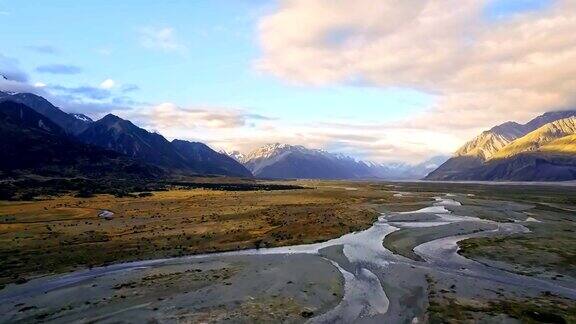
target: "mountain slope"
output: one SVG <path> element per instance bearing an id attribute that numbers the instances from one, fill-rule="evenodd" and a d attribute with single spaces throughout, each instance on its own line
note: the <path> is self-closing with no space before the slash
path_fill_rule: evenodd
<path id="1" fill-rule="evenodd" d="M 508 145 L 497 152 L 493 157 L 498 159 L 510 157 L 522 153 L 531 152 L 554 153 L 570 150 L 570 148 L 561 145 L 562 141 L 554 143 L 551 147 L 546 145 L 554 141 L 560 140 L 564 137 L 576 134 L 576 116 L 568 118 L 557 120 L 547 124 L 524 136 L 515 140 Z"/>
<path id="2" fill-rule="evenodd" d="M 251 172 L 234 159 L 225 154 L 219 153 L 213 150 L 205 144 L 197 142 L 192 142 L 180 140 L 173 140 L 172 144 L 180 154 L 184 157 L 187 162 L 189 167 L 201 173 L 206 174 L 226 175 L 231 176 L 248 177 L 252 176 Z"/>
<path id="3" fill-rule="evenodd" d="M 73 114 L 69 114 L 56 107 L 43 97 L 30 93 L 9 93 L 0 91 L 0 102 L 7 101 L 11 101 L 21 103 L 29 107 L 48 118 L 63 129 L 69 134 L 77 135 L 78 134 L 87 128 L 91 121 L 90 119 L 82 119 L 77 117 Z"/>
<path id="4" fill-rule="evenodd" d="M 564 154 L 572 154 L 576 155 L 576 135 L 569 135 L 554 140 L 541 147 L 544 152 L 554 152 Z"/>
<path id="5" fill-rule="evenodd" d="M 485 131 L 470 141 L 466 143 L 459 149 L 455 153 L 453 157 L 449 159 L 439 167 L 428 174 L 425 179 L 431 180 L 452 179 L 456 178 L 461 174 L 478 167 L 482 165 L 482 163 L 491 158 L 494 154 L 517 138 L 526 134 L 528 127 L 514 122 L 507 122 Z"/>
<path id="6" fill-rule="evenodd" d="M 521 180 L 525 181 L 534 180 L 571 180 L 572 172 L 576 159 L 572 154 L 576 151 L 573 142 L 573 135 L 575 131 L 576 111 L 563 111 L 546 113 L 523 125 L 512 123 L 503 124 L 483 133 L 459 149 L 452 158 L 428 175 L 426 180 Z"/>
<path id="7" fill-rule="evenodd" d="M 122 178 L 126 176 L 155 177 L 162 174 L 161 170 L 134 161 L 120 154 L 77 142 L 69 137 L 64 130 L 47 118 L 34 110 L 20 103 L 6 101 L 0 103 L 0 151 L 3 152 L 3 157 L 0 161 L 0 172 L 2 176 L 18 173 L 31 173 L 49 176 L 94 177 L 113 176 L 117 178 Z"/>
<path id="8" fill-rule="evenodd" d="M 118 152 L 146 163 L 172 170 L 190 170 L 184 157 L 178 153 L 171 143 L 162 136 L 158 134 L 149 132 L 143 129 L 138 127 L 131 122 L 120 118 L 111 114 L 109 114 L 101 119 L 93 123 L 83 132 L 78 135 L 78 139 L 83 142 Z"/>
<path id="9" fill-rule="evenodd" d="M 509 122 L 495 127 L 487 131 L 482 132 L 479 136 L 468 142 L 462 147 L 456 151 L 455 156 L 470 156 L 477 157 L 483 160 L 491 158 L 493 154 L 501 149 L 515 139 L 524 135 L 526 131 L 526 126 L 511 122 Z"/>
<path id="10" fill-rule="evenodd" d="M 558 155 L 554 155 L 530 153 L 523 153 L 504 159 L 494 159 L 487 162 L 479 167 L 468 170 L 468 172 L 460 174 L 457 178 L 447 179 L 450 180 L 490 181 L 568 181 L 576 179 L 576 159 L 572 156 L 564 154 Z"/>

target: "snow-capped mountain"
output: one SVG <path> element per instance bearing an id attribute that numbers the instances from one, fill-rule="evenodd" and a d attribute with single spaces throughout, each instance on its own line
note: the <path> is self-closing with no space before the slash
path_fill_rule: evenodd
<path id="1" fill-rule="evenodd" d="M 236 150 L 229 152 L 223 150 L 218 151 L 222 154 L 225 154 L 237 161 L 241 163 L 242 163 L 243 159 L 244 161 L 245 155 L 241 153 L 242 152 Z"/>
<path id="2" fill-rule="evenodd" d="M 234 153 L 229 154 L 245 165 L 256 177 L 265 178 L 297 178 L 320 179 L 419 179 L 425 176 L 438 165 L 430 162 L 424 164 L 434 166 L 426 168 L 423 164 L 411 165 L 404 163 L 380 163 L 358 160 L 344 154 L 332 153 L 318 149 L 310 149 L 300 145 L 292 145 L 276 143 L 263 146 L 245 155 Z M 446 156 L 440 163 L 446 161 Z"/>

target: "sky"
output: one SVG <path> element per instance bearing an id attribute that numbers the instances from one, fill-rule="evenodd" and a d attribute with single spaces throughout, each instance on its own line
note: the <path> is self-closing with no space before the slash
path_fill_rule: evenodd
<path id="1" fill-rule="evenodd" d="M 0 80 L 0 89 L 38 92 L 66 111 L 83 113 L 94 118 L 113 113 L 170 139 L 178 138 L 205 142 L 214 148 L 247 152 L 264 144 L 278 142 L 324 149 L 368 160 L 419 162 L 438 154 L 449 154 L 481 131 L 508 120 L 524 122 L 546 111 L 574 107 L 576 80 L 576 3 L 572 0 L 272 0 L 117 1 L 28 0 L 0 0 L 0 71 L 11 80 Z"/>

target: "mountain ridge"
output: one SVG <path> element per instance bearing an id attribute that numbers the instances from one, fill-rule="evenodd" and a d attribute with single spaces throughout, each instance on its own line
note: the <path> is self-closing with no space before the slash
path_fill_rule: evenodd
<path id="1" fill-rule="evenodd" d="M 119 178 L 138 176 L 144 178 L 154 178 L 164 174 L 161 170 L 132 160 L 120 154 L 76 141 L 72 138 L 59 126 L 48 118 L 29 107 L 21 103 L 10 101 L 0 102 L 0 137 L 4 140 L 0 141 L 0 149 L 3 153 L 3 159 L 0 159 L 0 173 L 3 177 L 20 173 L 29 173 L 50 176 L 63 176 L 67 177 L 86 176 L 93 177 L 112 176 Z"/>
<path id="2" fill-rule="evenodd" d="M 483 132 L 457 150 L 454 156 L 428 175 L 425 179 L 430 180 L 505 180 L 520 179 L 524 181 L 535 180 L 571 180 L 576 178 L 576 159 L 573 155 L 576 151 L 576 146 L 573 145 L 573 135 L 575 131 L 576 111 L 572 110 L 548 112 L 536 117 L 525 124 L 510 122 L 499 125 Z M 518 173 L 517 168 L 526 170 L 526 176 Z"/>
<path id="3" fill-rule="evenodd" d="M 97 155 L 101 152 L 114 153 L 114 158 L 137 165 L 148 166 L 152 169 L 163 171 L 154 173 L 181 175 L 211 175 L 251 177 L 251 173 L 239 163 L 226 156 L 221 155 L 202 143 L 185 142 L 195 148 L 182 151 L 178 150 L 173 143 L 169 141 L 159 134 L 150 132 L 129 121 L 112 114 L 108 114 L 96 121 L 82 114 L 64 112 L 44 98 L 35 94 L 27 93 L 9 93 L 0 91 L 0 104 L 7 106 L 22 105 L 28 113 L 33 112 L 42 118 L 35 121 L 51 129 L 58 129 L 63 133 L 48 138 L 52 142 L 44 141 L 37 130 L 25 129 L 29 132 L 35 132 L 33 136 L 25 138 L 28 146 L 36 147 L 41 144 L 58 143 L 51 146 L 54 151 L 66 152 L 63 143 L 67 143 L 76 150 L 87 150 Z M 6 130 L 12 135 L 11 140 L 18 141 L 17 131 L 7 122 Z M 42 157 L 38 155 L 37 160 L 42 161 Z M 19 161 L 17 155 L 13 161 Z"/>
<path id="4" fill-rule="evenodd" d="M 525 152 L 539 151 L 545 153 L 559 153 L 554 150 L 546 147 L 547 144 L 555 140 L 559 140 L 563 137 L 576 134 L 576 117 L 570 117 L 568 118 L 560 119 L 544 125 L 520 138 L 513 141 L 494 155 L 494 158 L 505 158 Z"/>
<path id="5" fill-rule="evenodd" d="M 448 157 L 439 157 L 414 165 L 410 165 L 403 163 L 380 163 L 359 160 L 343 154 L 329 152 L 319 149 L 310 149 L 300 145 L 273 143 L 258 148 L 244 155 L 238 152 L 232 153 L 241 162 L 257 177 L 266 178 L 299 178 L 322 179 L 392 179 L 396 180 L 417 179 L 424 177 L 437 166 L 438 161 L 444 162 Z"/>
<path id="6" fill-rule="evenodd" d="M 11 101 L 21 103 L 27 106 L 50 119 L 62 128 L 68 133 L 72 135 L 77 135 L 86 129 L 91 122 L 92 121 L 83 120 L 79 119 L 72 114 L 67 113 L 55 106 L 46 99 L 36 94 L 21 92 L 23 93 L 11 93 L 0 91 L 0 102 L 7 101 Z"/>

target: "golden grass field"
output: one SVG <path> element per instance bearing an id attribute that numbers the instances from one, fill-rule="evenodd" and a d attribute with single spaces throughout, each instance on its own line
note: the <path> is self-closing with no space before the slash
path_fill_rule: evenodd
<path id="1" fill-rule="evenodd" d="M 149 197 L 119 198 L 109 195 L 101 195 L 91 198 L 77 198 L 71 195 L 51 197 L 29 202 L 0 202 L 0 284 L 24 280 L 32 275 L 68 271 L 76 267 L 100 265 L 120 261 L 262 247 L 298 244 L 325 240 L 369 227 L 378 215 L 376 209 L 391 203 L 398 210 L 414 208 L 423 198 L 395 198 L 389 186 L 364 183 L 339 182 L 300 181 L 289 183 L 303 185 L 307 189 L 271 191 L 220 191 L 203 189 L 160 191 Z M 98 212 L 105 209 L 116 213 L 110 221 L 97 216 Z"/>

